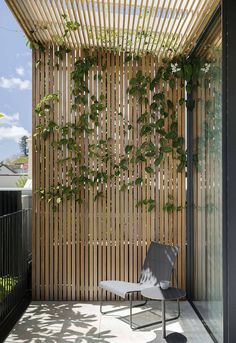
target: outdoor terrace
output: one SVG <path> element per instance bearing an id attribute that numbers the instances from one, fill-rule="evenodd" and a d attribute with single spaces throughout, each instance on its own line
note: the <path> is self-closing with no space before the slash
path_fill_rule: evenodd
<path id="1" fill-rule="evenodd" d="M 32 264 L 32 302 L 5 342 L 98 342 L 102 343 L 155 342 L 212 342 L 211 338 L 187 299 L 201 302 L 200 310 L 218 340 L 222 340 L 222 158 L 221 49 L 222 38 L 219 1 L 141 0 L 120 1 L 38 0 L 5 0 L 29 40 L 28 44 L 32 49 L 33 149 Z M 115 315 L 100 315 L 98 301 L 102 299 L 101 280 L 119 280 L 137 283 L 149 247 L 153 241 L 178 250 L 172 281 L 173 286 L 187 292 L 187 297 L 181 303 L 181 318 L 167 324 L 167 337 L 163 340 L 161 326 L 132 331 L 128 324 L 129 312 L 126 308 Z M 153 306 L 135 310 L 134 321 L 147 323 L 162 312 L 157 303 L 150 302 Z M 106 292 L 107 306 L 115 307 L 121 306 L 118 297 Z M 14 273 L 4 265 L 1 272 L 8 281 Z M 217 303 L 217 325 L 213 325 L 215 303 Z M 30 274 L 25 264 L 24 285 Z M 167 315 L 174 310 L 172 302 L 167 308 Z M 6 299 L 14 291 L 6 289 Z M 18 275 L 19 284 L 23 277 Z"/>

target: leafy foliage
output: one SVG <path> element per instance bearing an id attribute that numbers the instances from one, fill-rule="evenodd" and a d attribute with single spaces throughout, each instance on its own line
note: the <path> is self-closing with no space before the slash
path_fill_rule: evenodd
<path id="1" fill-rule="evenodd" d="M 18 282 L 18 278 L 16 277 L 6 276 L 1 276 L 0 279 L 0 304 L 8 294 L 16 287 Z"/>
<path id="2" fill-rule="evenodd" d="M 168 201 L 164 204 L 163 209 L 165 211 L 169 213 L 172 213 L 176 211 L 180 211 L 184 208 L 181 206 L 179 206 L 175 205 L 174 197 L 170 194 L 168 194 Z"/>
<path id="3" fill-rule="evenodd" d="M 187 160 L 185 148 L 185 139 L 179 134 L 178 125 L 178 108 L 185 105 L 191 109 L 196 105 L 183 97 L 172 101 L 171 92 L 176 88 L 178 79 L 182 81 L 182 87 L 186 86 L 186 92 L 191 92 L 197 85 L 197 77 L 200 72 L 200 62 L 191 60 L 181 56 L 172 60 L 164 60 L 153 79 L 139 69 L 129 81 L 127 92 L 132 100 L 133 106 L 138 106 L 142 110 L 137 119 L 137 124 L 141 142 L 130 142 L 125 145 L 123 154 L 118 156 L 114 149 L 114 143 L 112 137 L 107 137 L 96 142 L 91 142 L 89 137 L 99 127 L 101 120 L 101 113 L 107 109 L 107 98 L 102 93 L 98 98 L 90 93 L 86 79 L 91 68 L 98 63 L 97 58 L 88 51 L 84 50 L 83 57 L 79 57 L 74 64 L 74 68 L 71 74 L 71 92 L 72 96 L 71 111 L 77 121 L 60 124 L 51 119 L 50 115 L 60 98 L 59 93 L 51 93 L 42 98 L 35 110 L 41 119 L 40 123 L 36 128 L 35 136 L 41 135 L 44 140 L 50 139 L 51 147 L 56 150 L 59 157 L 58 164 L 62 165 L 66 162 L 66 177 L 63 182 L 52 186 L 47 190 L 43 189 L 37 190 L 41 198 L 53 203 L 54 208 L 61 204 L 63 200 L 74 198 L 77 202 L 81 202 L 81 192 L 86 185 L 94 189 L 94 202 L 104 196 L 104 192 L 110 181 L 119 183 L 132 165 L 139 165 L 142 172 L 135 178 L 131 177 L 119 187 L 122 192 L 131 187 L 142 187 L 156 172 L 166 156 L 170 155 L 178 161 L 177 172 L 182 173 L 185 169 Z M 66 47 L 65 40 L 70 32 L 79 29 L 78 23 L 69 21 L 66 15 L 62 15 L 65 21 L 65 32 L 59 39 L 56 55 L 59 58 L 69 51 Z M 81 149 L 81 140 L 88 142 L 87 154 L 88 159 L 97 158 L 102 163 L 109 163 L 110 171 L 108 172 L 84 165 L 83 155 L 84 153 Z M 137 206 L 146 206 L 148 211 L 152 211 L 156 205 L 155 200 L 150 198 L 137 201 Z M 124 128 L 124 133 L 132 136 L 133 124 L 126 122 L 121 112 L 117 114 Z M 98 82 L 105 82 L 106 65 L 102 64 L 102 72 L 94 75 L 94 79 Z M 163 209 L 169 212 L 181 209 L 174 205 L 173 199 L 169 198 Z M 169 85 L 169 96 L 161 90 L 163 82 Z M 134 57 L 128 53 L 125 58 L 125 63 L 131 61 Z M 158 137 L 157 141 L 152 137 Z M 144 168 L 140 167 L 144 163 Z"/>
<path id="4" fill-rule="evenodd" d="M 42 98 L 38 104 L 36 105 L 35 109 L 36 115 L 37 113 L 39 117 L 46 116 L 46 115 L 52 108 L 52 104 L 54 101 L 58 102 L 59 100 L 59 93 L 50 93 Z"/>

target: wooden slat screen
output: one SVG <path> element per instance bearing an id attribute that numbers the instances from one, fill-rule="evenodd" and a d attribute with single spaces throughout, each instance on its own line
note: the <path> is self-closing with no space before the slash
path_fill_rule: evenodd
<path id="1" fill-rule="evenodd" d="M 57 0 L 53 1 L 45 0 L 5 0 L 27 36 L 29 40 L 40 42 L 44 45 L 51 43 L 58 44 L 58 38 L 64 33 L 65 25 L 62 15 L 66 14 L 71 21 L 77 21 L 80 25 L 78 30 L 70 33 L 66 40 L 66 45 L 72 48 L 87 47 L 98 47 L 115 51 L 130 51 L 139 54 L 150 52 L 156 56 L 169 57 L 183 53 L 187 54 L 192 50 L 205 27 L 215 11 L 220 4 L 220 0 L 103 0 Z"/>
<path id="2" fill-rule="evenodd" d="M 58 153 L 51 146 L 53 136 L 44 142 L 40 137 L 34 137 L 33 168 L 33 206 L 34 210 L 33 229 L 33 299 L 70 300 L 96 300 L 100 298 L 99 281 L 103 279 L 116 279 L 136 282 L 149 244 L 153 240 L 170 244 L 177 244 L 181 247 L 176 267 L 179 286 L 185 289 L 185 209 L 168 213 L 162 209 L 170 194 L 174 197 L 177 206 L 185 206 L 185 172 L 176 173 L 176 161 L 170 153 L 156 170 L 154 175 L 146 174 L 145 186 L 130 186 L 124 191 L 119 190 L 123 183 L 134 180 L 144 172 L 145 164 L 137 166 L 131 165 L 123 173 L 119 179 L 112 179 L 104 189 L 104 196 L 94 202 L 95 191 L 85 187 L 81 193 L 83 204 L 70 200 L 61 203 L 57 211 L 52 211 L 52 204 L 39 199 L 35 191 L 41 187 L 47 189 L 51 184 L 63 179 L 70 167 L 69 162 L 57 165 Z M 141 140 L 137 120 L 146 105 L 134 105 L 135 99 L 126 93 L 129 79 L 139 70 L 154 76 L 158 63 L 151 55 L 125 63 L 123 54 L 107 53 L 97 51 L 98 65 L 92 67 L 86 80 L 89 87 L 95 95 L 105 94 L 107 98 L 107 109 L 102 112 L 99 120 L 100 124 L 96 133 L 92 133 L 88 139 L 77 141 L 83 151 L 84 163 L 100 171 L 111 171 L 110 162 L 104 163 L 97 159 L 88 158 L 88 144 L 96 143 L 100 139 L 112 138 L 112 148 L 115 153 L 116 162 L 127 144 L 140 144 Z M 70 75 L 75 59 L 83 53 L 79 50 L 74 50 L 64 56 L 62 60 L 56 58 L 52 47 L 48 47 L 45 52 L 33 51 L 33 108 L 45 94 L 60 91 L 60 102 L 55 107 L 50 119 L 58 123 L 76 122 L 77 118 L 70 108 L 72 98 L 70 86 Z M 185 94 L 179 80 L 172 91 L 164 81 L 160 86 L 174 103 Z M 156 207 L 150 212 L 144 207 L 136 207 L 137 202 L 146 197 L 156 199 Z M 178 132 L 185 136 L 185 108 L 178 106 Z M 33 131 L 39 123 L 43 123 L 44 118 L 33 114 Z M 94 80 L 94 75 L 102 73 L 102 80 Z M 135 128 L 129 132 L 127 128 L 129 122 Z M 106 71 L 102 72 L 102 65 L 107 65 Z M 159 136 L 152 137 L 158 142 Z M 108 293 L 107 299 L 113 299 Z"/>

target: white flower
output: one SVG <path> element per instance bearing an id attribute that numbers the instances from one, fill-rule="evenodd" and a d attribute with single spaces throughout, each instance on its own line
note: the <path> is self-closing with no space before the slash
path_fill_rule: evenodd
<path id="1" fill-rule="evenodd" d="M 175 64 L 171 63 L 171 69 L 173 74 L 176 73 L 182 69 L 180 68 L 179 68 L 177 63 L 173 63 Z"/>
<path id="2" fill-rule="evenodd" d="M 201 71 L 205 72 L 203 73 L 208 73 L 210 69 L 210 63 L 205 63 L 203 67 L 202 66 Z"/>

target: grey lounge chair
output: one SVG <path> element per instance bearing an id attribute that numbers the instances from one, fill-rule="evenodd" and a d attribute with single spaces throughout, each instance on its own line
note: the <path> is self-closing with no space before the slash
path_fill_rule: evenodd
<path id="1" fill-rule="evenodd" d="M 101 281 L 98 286 L 102 288 L 102 297 L 100 309 L 101 313 L 105 314 L 117 311 L 122 309 L 119 309 L 103 312 L 102 308 L 103 304 L 103 291 L 107 291 L 117 295 L 124 299 L 125 299 L 128 294 L 130 302 L 130 327 L 133 329 L 137 329 L 153 325 L 162 322 L 160 321 L 140 326 L 133 326 L 132 319 L 132 308 L 135 307 L 145 305 L 147 301 L 139 305 L 133 306 L 133 294 L 140 292 L 146 288 L 149 288 L 154 286 L 158 286 L 161 280 L 167 280 L 171 281 L 172 274 L 174 270 L 174 265 L 178 252 L 179 248 L 176 246 L 164 245 L 153 241 L 150 245 L 144 263 L 138 283 L 133 283 L 122 281 L 115 281 L 111 280 L 107 281 Z M 166 321 L 177 319 L 179 317 L 180 313 L 179 301 L 177 301 L 178 309 L 178 315 L 172 318 L 167 319 Z"/>

